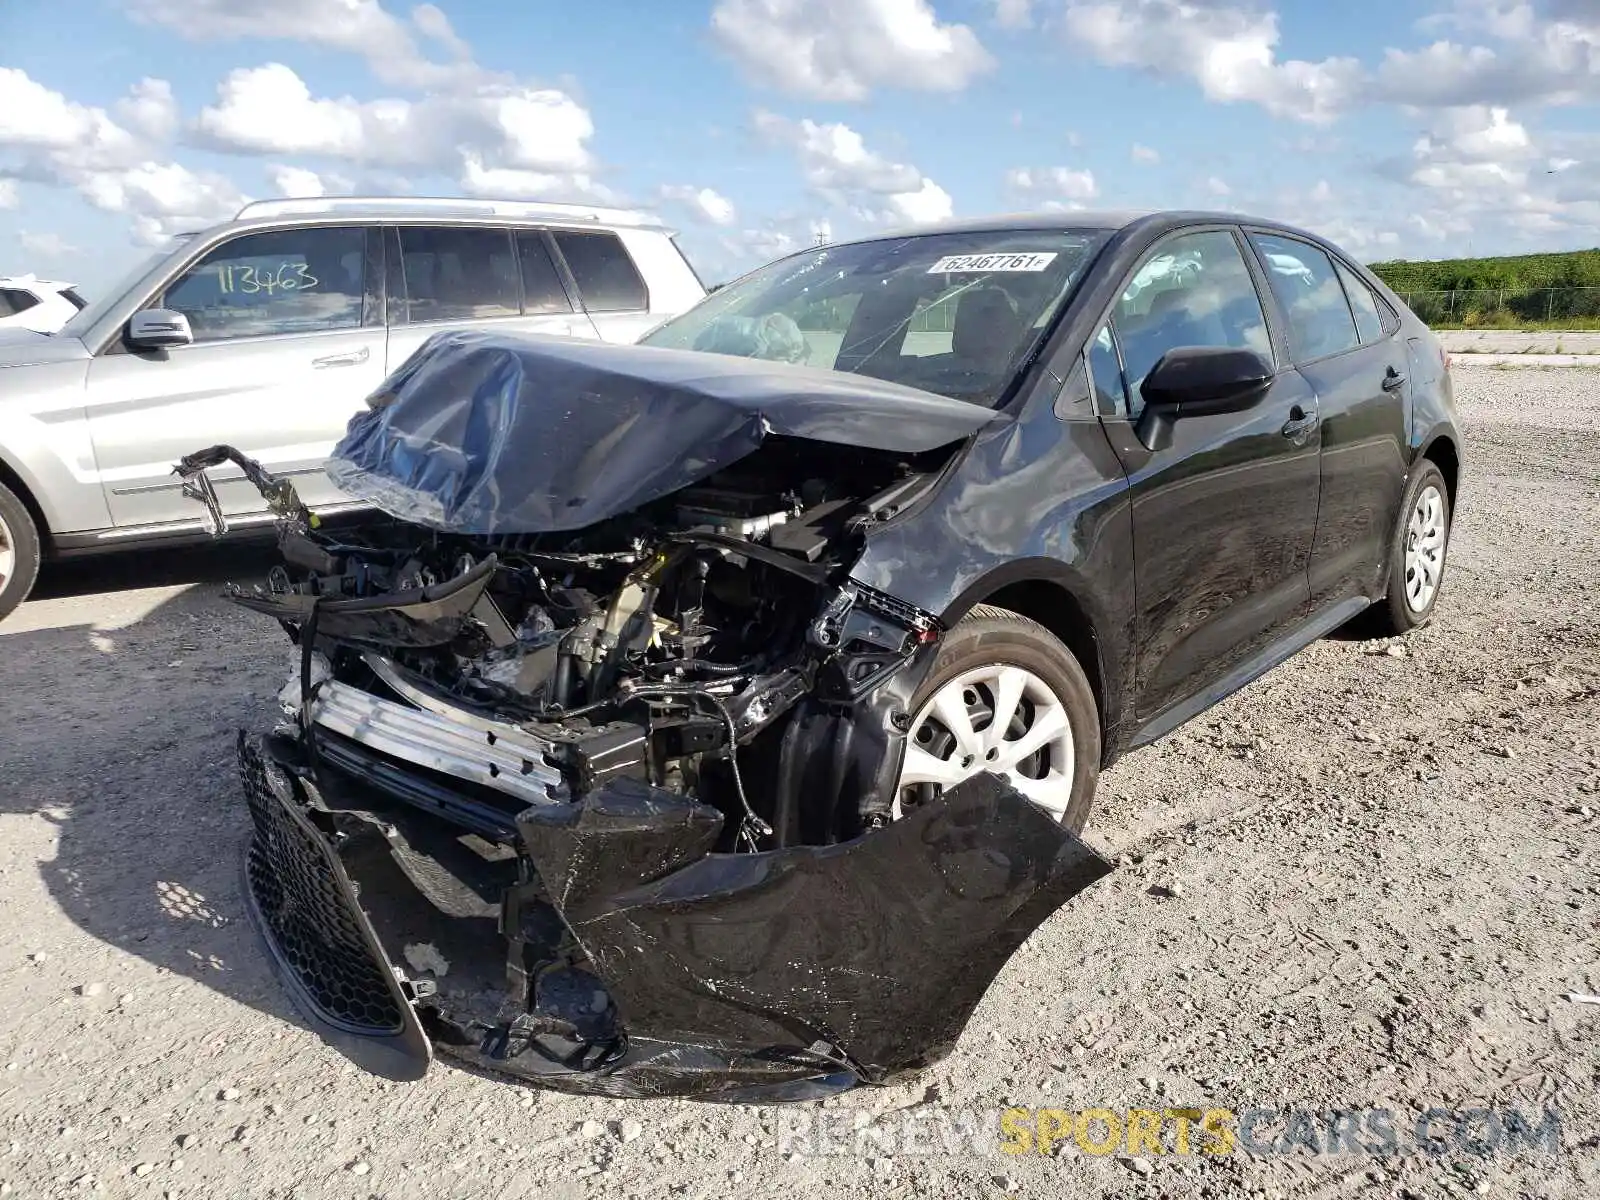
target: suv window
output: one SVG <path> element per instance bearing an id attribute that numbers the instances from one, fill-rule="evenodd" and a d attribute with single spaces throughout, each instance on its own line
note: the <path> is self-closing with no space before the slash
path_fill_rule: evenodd
<path id="1" fill-rule="evenodd" d="M 81 311 L 87 306 L 87 302 L 80 295 L 74 287 L 62 288 L 60 294 L 72 304 L 77 310 Z"/>
<path id="2" fill-rule="evenodd" d="M 536 232 L 524 232 L 516 235 L 523 284 L 524 312 L 528 314 L 563 313 L 572 311 L 572 305 L 553 260 L 544 234 Z"/>
<path id="3" fill-rule="evenodd" d="M 1352 349 L 1360 342 L 1351 308 L 1328 255 L 1310 244 L 1286 237 L 1252 233 L 1251 238 L 1260 253 L 1272 287 L 1288 318 L 1290 347 L 1297 362 L 1315 359 Z"/>
<path id="4" fill-rule="evenodd" d="M 177 310 L 187 317 L 196 342 L 360 327 L 366 284 L 366 230 L 362 227 L 307 227 L 241 235 L 214 248 L 184 272 L 152 306 Z"/>
<path id="5" fill-rule="evenodd" d="M 1355 318 L 1359 339 L 1363 345 L 1377 340 L 1383 336 L 1385 324 L 1379 302 L 1368 286 L 1343 264 L 1335 260 L 1334 265 L 1345 291 Z"/>
<path id="6" fill-rule="evenodd" d="M 1253 278 L 1233 234 L 1223 229 L 1176 236 L 1160 244 L 1136 271 L 1112 313 L 1116 340 L 1120 344 L 1131 419 L 1142 409 L 1140 390 L 1145 376 L 1168 351 L 1181 347 L 1224 347 L 1254 350 L 1270 363 L 1273 357 L 1263 309 Z M 1107 370 L 1101 366 L 1097 378 Z"/>
<path id="7" fill-rule="evenodd" d="M 504 230 L 404 226 L 399 229 L 403 277 L 406 293 L 405 318 L 413 323 L 454 320 L 474 320 L 517 316 L 521 313 L 519 272 L 509 232 Z"/>
<path id="8" fill-rule="evenodd" d="M 576 282 L 586 308 L 591 312 L 644 310 L 648 309 L 648 295 L 645 283 L 634 266 L 619 238 L 615 234 L 565 231 L 556 231 L 554 237 Z"/>
<path id="9" fill-rule="evenodd" d="M 16 315 L 38 305 L 40 302 L 36 296 L 24 289 L 0 289 L 0 317 Z"/>

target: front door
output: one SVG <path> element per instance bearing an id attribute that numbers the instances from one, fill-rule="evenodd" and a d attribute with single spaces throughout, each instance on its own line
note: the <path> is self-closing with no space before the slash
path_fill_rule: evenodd
<path id="1" fill-rule="evenodd" d="M 386 344 L 375 288 L 376 233 L 359 226 L 309 227 L 239 235 L 207 252 L 148 303 L 185 313 L 195 341 L 167 351 L 131 351 L 118 342 L 92 362 L 88 375 L 87 411 L 100 477 L 114 524 L 121 528 L 194 520 L 200 515 L 195 503 L 183 498 L 172 466 L 182 455 L 218 443 L 231 444 L 275 473 L 291 477 L 304 502 L 315 507 L 345 500 L 323 473 L 322 465 L 352 417 L 383 378 Z M 234 517 L 266 511 L 264 499 L 235 472 L 220 470 L 213 475 L 225 512 Z"/>
<path id="2" fill-rule="evenodd" d="M 1247 412 L 1179 418 L 1169 447 L 1146 450 L 1135 433 L 1143 379 L 1166 352 L 1183 346 L 1254 349 L 1270 362 L 1276 360 L 1261 298 L 1234 230 L 1219 228 L 1179 234 L 1160 243 L 1135 272 L 1089 351 L 1097 393 L 1119 413 L 1104 424 L 1130 482 L 1134 532 L 1137 647 L 1135 713 L 1147 741 L 1266 649 L 1308 613 L 1307 566 L 1316 524 L 1319 490 L 1317 411 L 1315 392 L 1293 369 L 1282 369 L 1265 397 Z"/>

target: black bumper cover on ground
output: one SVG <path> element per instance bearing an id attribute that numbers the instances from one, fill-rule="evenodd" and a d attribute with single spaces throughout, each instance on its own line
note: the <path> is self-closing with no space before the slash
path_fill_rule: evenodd
<path id="1" fill-rule="evenodd" d="M 615 1028 L 603 1053 L 586 1046 L 552 1054 L 539 1010 L 526 1015 L 520 998 L 501 1004 L 496 1022 L 464 1022 L 437 1011 L 397 974 L 341 862 L 335 825 L 317 811 L 316 788 L 274 760 L 266 742 L 241 735 L 239 764 L 255 827 L 248 876 L 253 908 L 292 994 L 321 1030 L 364 1065 L 395 1078 L 414 1078 L 427 1068 L 431 1028 L 442 1053 L 559 1090 L 619 1096 L 689 1095 L 738 1101 L 811 1099 L 862 1082 L 881 1082 L 937 1060 L 949 1051 L 999 969 L 1046 916 L 1110 871 L 1111 864 L 992 774 L 976 777 L 892 825 L 845 844 L 746 854 L 711 854 L 722 818 L 714 809 L 631 780 L 603 787 L 580 803 L 531 809 L 518 820 L 519 852 L 535 871 L 550 913 L 559 914 L 614 1006 Z"/>

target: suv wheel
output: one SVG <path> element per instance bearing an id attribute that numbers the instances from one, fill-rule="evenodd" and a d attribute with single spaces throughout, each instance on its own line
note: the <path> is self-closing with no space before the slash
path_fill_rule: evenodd
<path id="1" fill-rule="evenodd" d="M 19 498 L 0 483 L 0 619 L 4 618 L 20 604 L 30 592 L 38 573 L 40 562 L 39 536 L 33 519 Z"/>
<path id="2" fill-rule="evenodd" d="M 1101 740 L 1097 707 L 1088 681 L 1073 654 L 1038 623 L 1009 611 L 980 604 L 961 620 L 946 638 L 932 670 L 911 703 L 914 716 L 892 812 L 896 819 L 915 805 L 928 802 L 945 789 L 984 770 L 994 772 L 1073 831 L 1081 831 L 1087 818 L 1100 766 Z"/>
<path id="3" fill-rule="evenodd" d="M 1437 465 L 1423 459 L 1407 489 L 1390 552 L 1389 591 L 1377 609 L 1381 632 L 1391 635 L 1404 634 L 1430 620 L 1439 596 L 1448 548 L 1451 517 L 1447 485 Z"/>

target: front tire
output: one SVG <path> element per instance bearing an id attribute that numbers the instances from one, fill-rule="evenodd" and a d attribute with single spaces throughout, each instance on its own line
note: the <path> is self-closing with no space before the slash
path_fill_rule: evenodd
<path id="1" fill-rule="evenodd" d="M 0 483 L 0 619 L 4 619 L 28 596 L 36 580 L 40 564 L 40 541 L 37 528 L 29 511 L 19 498 L 4 485 Z"/>
<path id="2" fill-rule="evenodd" d="M 979 604 L 952 629 L 910 706 L 914 715 L 893 808 L 895 818 L 981 771 L 993 771 L 1075 833 L 1086 823 L 1098 777 L 1101 754 L 1101 735 L 1097 706 L 1088 679 L 1074 655 L 1042 625 L 1009 610 Z"/>
<path id="3" fill-rule="evenodd" d="M 1450 534 L 1451 513 L 1448 486 L 1439 468 L 1429 460 L 1421 460 L 1406 490 L 1390 549 L 1388 589 L 1375 614 L 1379 633 L 1389 636 L 1402 635 L 1426 623 L 1433 616 L 1442 584 Z"/>

